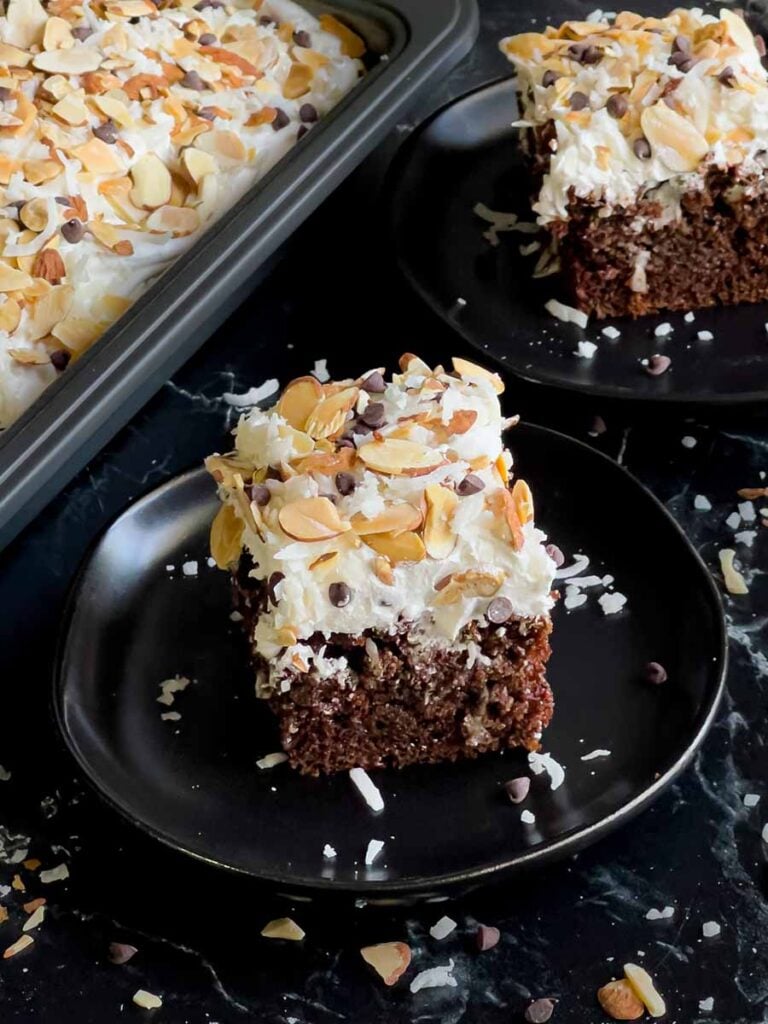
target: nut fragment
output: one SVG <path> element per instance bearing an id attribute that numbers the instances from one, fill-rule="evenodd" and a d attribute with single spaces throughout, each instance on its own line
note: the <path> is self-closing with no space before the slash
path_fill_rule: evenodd
<path id="1" fill-rule="evenodd" d="M 393 986 L 407 969 L 411 961 L 411 951 L 409 946 L 402 942 L 388 942 L 362 948 L 360 952 L 364 960 L 374 968 L 387 986 Z"/>
<path id="2" fill-rule="evenodd" d="M 338 560 L 339 555 L 339 551 L 332 551 L 322 554 L 309 565 L 309 571 L 316 571 L 320 570 L 325 571 L 333 568 Z"/>
<path id="3" fill-rule="evenodd" d="M 706 139 L 689 120 L 670 108 L 666 103 L 660 101 L 652 106 L 644 108 L 641 114 L 641 126 L 645 136 L 664 164 L 671 170 L 678 172 L 694 171 L 709 150 L 709 145 Z"/>
<path id="4" fill-rule="evenodd" d="M 131 193 L 131 199 L 139 208 L 151 210 L 166 205 L 171 199 L 173 182 L 170 172 L 163 162 L 155 154 L 150 152 L 141 157 L 131 168 L 130 172 L 134 187 Z"/>
<path id="5" fill-rule="evenodd" d="M 277 412 L 293 427 L 298 430 L 303 431 L 311 413 L 323 398 L 323 389 L 316 377 L 306 376 L 291 381 L 286 387 L 277 404 Z"/>
<path id="6" fill-rule="evenodd" d="M 359 536 L 369 536 L 374 534 L 389 533 L 395 534 L 419 529 L 422 522 L 422 512 L 410 504 L 404 502 L 391 504 L 381 513 L 372 517 L 367 517 L 360 513 L 355 514 L 350 521 L 353 529 Z"/>
<path id="7" fill-rule="evenodd" d="M 261 931 L 262 937 L 281 939 L 292 941 L 301 941 L 305 936 L 305 931 L 290 918 L 285 917 L 283 918 L 275 919 L 267 923 Z"/>
<path id="8" fill-rule="evenodd" d="M 726 588 L 729 593 L 735 595 L 743 595 L 749 593 L 749 589 L 743 576 L 734 566 L 735 550 L 731 549 L 723 549 L 719 551 L 719 558 L 722 572 Z"/>
<path id="9" fill-rule="evenodd" d="M 131 999 L 133 1003 L 143 1009 L 152 1010 L 162 1007 L 162 1000 L 159 996 L 142 989 L 138 989 Z"/>
<path id="10" fill-rule="evenodd" d="M 755 51 L 755 39 L 745 20 L 733 11 L 723 8 L 719 12 L 721 21 L 727 26 L 728 34 L 731 40 L 739 49 L 743 50 L 747 53 Z"/>
<path id="11" fill-rule="evenodd" d="M 423 542 L 417 533 L 411 532 L 403 532 L 396 534 L 389 533 L 375 534 L 364 538 L 366 544 L 382 556 L 386 557 L 393 566 L 405 562 L 417 562 L 423 560 L 426 556 L 426 552 Z"/>
<path id="12" fill-rule="evenodd" d="M 333 503 L 326 497 L 317 497 L 296 500 L 283 506 L 278 513 L 278 520 L 281 527 L 286 534 L 296 540 L 308 542 L 330 539 L 350 529 L 350 524 L 342 521 Z"/>
<path id="13" fill-rule="evenodd" d="M 60 254 L 54 249 L 44 249 L 37 256 L 34 263 L 32 272 L 34 277 L 39 277 L 53 284 L 58 284 L 66 275 L 66 268 L 63 260 Z"/>
<path id="14" fill-rule="evenodd" d="M 374 560 L 373 567 L 374 573 L 381 582 L 388 586 L 394 585 L 394 575 L 392 565 L 386 556 L 379 556 Z"/>
<path id="15" fill-rule="evenodd" d="M 10 946 L 6 948 L 3 954 L 3 959 L 10 959 L 30 946 L 34 943 L 34 939 L 29 934 L 23 934 L 19 939 Z"/>
<path id="16" fill-rule="evenodd" d="M 457 539 L 451 523 L 459 499 L 455 492 L 439 485 L 435 484 L 427 487 L 425 491 L 427 510 L 423 537 L 427 553 L 434 559 L 443 559 L 448 557 L 454 549 Z"/>
<path id="17" fill-rule="evenodd" d="M 598 990 L 597 997 L 602 1008 L 613 1020 L 636 1020 L 644 1015 L 644 1005 L 635 993 L 629 982 L 625 978 L 607 984 Z"/>
<path id="18" fill-rule="evenodd" d="M 489 597 L 493 596 L 503 584 L 504 574 L 497 570 L 477 570 L 471 569 L 451 574 L 437 584 L 438 592 L 434 604 L 439 605 L 447 605 L 456 603 L 463 598 L 473 598 L 478 596 Z"/>
<path id="19" fill-rule="evenodd" d="M 242 547 L 242 538 L 244 527 L 242 520 L 238 517 L 231 505 L 223 504 L 215 517 L 211 526 L 210 537 L 210 546 L 211 554 L 220 569 L 228 569 L 238 561 Z"/>
<path id="20" fill-rule="evenodd" d="M 361 446 L 358 450 L 358 456 L 368 467 L 376 472 L 393 476 L 418 476 L 430 473 L 445 463 L 445 459 L 439 451 L 411 441 L 391 438 L 383 438 Z"/>
<path id="21" fill-rule="evenodd" d="M 468 360 L 457 357 L 452 357 L 452 363 L 454 371 L 459 374 L 462 378 L 487 380 L 491 383 L 496 394 L 502 394 L 505 389 L 504 383 L 498 374 L 492 372 Z"/>
<path id="22" fill-rule="evenodd" d="M 309 435 L 315 439 L 326 438 L 331 438 L 338 434 L 343 428 L 350 410 L 355 406 L 360 390 L 356 387 L 349 387 L 328 395 L 316 404 L 307 419 L 304 428 Z"/>
<path id="23" fill-rule="evenodd" d="M 644 1004 L 648 1012 L 654 1017 L 663 1016 L 666 1012 L 665 1002 L 654 986 L 653 980 L 645 969 L 632 963 L 628 963 L 623 966 L 626 977 L 636 994 Z"/>

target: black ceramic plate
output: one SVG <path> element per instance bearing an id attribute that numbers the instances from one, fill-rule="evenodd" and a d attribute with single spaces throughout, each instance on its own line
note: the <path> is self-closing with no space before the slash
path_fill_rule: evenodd
<path id="1" fill-rule="evenodd" d="M 275 882 L 286 890 L 354 891 L 369 898 L 436 894 L 573 852 L 643 809 L 686 765 L 708 730 L 721 692 L 726 654 L 722 609 L 712 578 L 676 524 L 651 494 L 611 460 L 580 443 L 538 426 L 517 427 L 512 440 L 518 468 L 537 494 L 539 523 L 569 554 L 588 553 L 591 573 L 610 573 L 628 600 L 627 610 L 605 617 L 594 596 L 580 609 L 556 609 L 550 677 L 558 706 L 543 747 L 566 767 L 566 783 L 551 793 L 545 776 L 535 777 L 527 806 L 536 816 L 535 826 L 521 824 L 520 811 L 505 799 L 502 782 L 527 769 L 524 754 L 511 752 L 456 764 L 371 772 L 385 799 L 385 811 L 374 816 L 345 775 L 317 780 L 302 777 L 285 765 L 259 771 L 255 760 L 279 749 L 270 715 L 256 699 L 237 625 L 231 622 L 228 578 L 206 563 L 208 526 L 218 503 L 209 478 L 200 470 L 175 479 L 133 504 L 101 537 L 80 574 L 69 604 L 54 691 L 57 714 L 66 742 L 89 778 L 113 806 L 158 839 L 205 860 Z M 195 681 L 174 700 L 180 721 L 161 720 L 158 683 L 178 673 Z M 640 669 L 651 659 L 667 665 L 670 682 L 657 689 L 639 681 Z M 374 837 L 387 843 L 374 868 L 363 867 L 367 843 Z M 192 557 L 199 561 L 199 576 L 184 578 L 179 567 Z M 596 748 L 612 750 L 611 757 L 583 763 L 579 758 Z M 322 858 L 326 842 L 338 850 L 335 862 Z"/>
<path id="2" fill-rule="evenodd" d="M 504 233 L 495 248 L 482 235 L 488 226 L 472 212 L 478 201 L 496 211 L 515 211 L 523 221 L 531 222 L 528 179 L 518 148 L 518 130 L 510 126 L 518 115 L 514 85 L 510 78 L 473 92 L 449 104 L 418 129 L 404 147 L 390 175 L 390 212 L 395 250 L 403 272 L 424 299 L 478 349 L 528 381 L 614 398 L 704 403 L 764 402 L 768 396 L 768 304 L 697 312 L 693 323 L 685 323 L 682 313 L 590 323 L 585 330 L 553 318 L 543 307 L 550 298 L 561 298 L 556 277 L 531 278 L 538 255 L 522 256 L 518 248 L 532 242 L 532 234 Z M 658 379 L 648 376 L 639 361 L 657 352 L 672 357 L 672 369 Z M 573 354 L 580 340 L 596 341 L 599 349 L 591 360 Z M 664 340 L 654 336 L 654 327 L 668 321 L 675 331 Z M 608 341 L 600 330 L 610 324 L 622 331 L 619 340 Z M 711 331 L 713 341 L 699 341 L 698 331 Z"/>

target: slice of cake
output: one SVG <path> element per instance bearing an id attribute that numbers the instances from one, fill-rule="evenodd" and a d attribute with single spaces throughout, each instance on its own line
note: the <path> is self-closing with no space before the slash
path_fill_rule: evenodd
<path id="1" fill-rule="evenodd" d="M 765 45 L 733 10 L 722 9 L 719 17 L 679 8 L 663 19 L 622 12 L 613 21 L 573 22 L 504 39 L 500 47 L 516 67 L 525 144 L 534 182 L 533 211 L 550 236 L 571 301 L 583 311 L 598 317 L 759 301 L 768 298 L 768 79 L 761 60 Z"/>
<path id="2" fill-rule="evenodd" d="M 379 368 L 360 378 L 322 384 L 310 376 L 290 382 L 274 408 L 244 414 L 235 432 L 236 451 L 207 459 L 223 504 L 212 526 L 211 549 L 218 566 L 231 570 L 257 673 L 257 695 L 267 700 L 278 718 L 283 746 L 293 766 L 308 774 L 446 760 L 517 746 L 535 751 L 554 706 L 546 678 L 554 565 L 533 522 L 533 498 L 524 480 L 512 480 L 512 460 L 502 441 L 503 420 L 498 397 L 504 387 L 498 375 L 456 358 L 452 374 L 408 354 L 389 383 Z"/>

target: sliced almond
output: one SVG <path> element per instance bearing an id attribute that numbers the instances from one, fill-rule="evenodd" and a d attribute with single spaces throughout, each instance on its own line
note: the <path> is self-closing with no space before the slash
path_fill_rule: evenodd
<path id="1" fill-rule="evenodd" d="M 428 376 L 432 374 L 431 368 L 422 360 L 411 352 L 407 352 L 400 356 L 398 363 L 401 372 L 413 375 Z"/>
<path id="2" fill-rule="evenodd" d="M 69 93 L 63 97 L 53 106 L 51 111 L 54 115 L 67 124 L 73 126 L 80 126 L 86 124 L 88 120 L 88 111 L 85 105 L 84 99 L 76 93 Z"/>
<path id="3" fill-rule="evenodd" d="M 171 232 L 177 237 L 189 235 L 196 231 L 200 225 L 199 215 L 195 209 L 187 207 L 164 206 L 155 210 L 145 221 L 146 228 L 151 231 L 166 232 Z"/>
<path id="4" fill-rule="evenodd" d="M 119 173 L 124 169 L 115 154 L 115 147 L 109 145 L 97 138 L 92 138 L 88 142 L 73 148 L 71 152 L 73 156 L 80 160 L 86 170 L 97 175 L 105 175 Z"/>
<path id="5" fill-rule="evenodd" d="M 239 136 L 232 131 L 221 129 L 216 129 L 199 136 L 196 141 L 196 147 L 214 156 L 226 167 L 244 162 L 247 158 L 247 151 Z"/>
<path id="6" fill-rule="evenodd" d="M 629 982 L 625 979 L 610 982 L 598 990 L 597 997 L 600 1004 L 604 1011 L 614 1020 L 636 1020 L 642 1017 L 646 1011 L 644 1005 L 635 993 Z"/>
<path id="7" fill-rule="evenodd" d="M 182 152 L 180 161 L 184 170 L 192 182 L 197 186 L 205 175 L 214 173 L 218 170 L 218 166 L 212 154 L 192 146 L 185 148 Z"/>
<path id="8" fill-rule="evenodd" d="M 233 507 L 228 504 L 223 504 L 217 513 L 211 526 L 210 535 L 210 546 L 211 554 L 220 569 L 227 570 L 238 562 L 242 548 L 242 539 L 244 528 L 243 522 L 237 515 Z"/>
<path id="9" fill-rule="evenodd" d="M 267 923 L 261 931 L 262 937 L 281 939 L 292 941 L 301 941 L 305 936 L 305 931 L 291 919 L 286 917 L 273 920 Z"/>
<path id="10" fill-rule="evenodd" d="M 10 292 L 21 291 L 31 286 L 33 282 L 32 277 L 28 274 L 14 268 L 0 260 L 0 292 Z"/>
<path id="11" fill-rule="evenodd" d="M 352 528 L 358 535 L 366 537 L 376 534 L 387 533 L 395 534 L 419 529 L 422 522 L 422 512 L 410 504 L 403 502 L 389 505 L 382 513 L 372 517 L 367 517 L 358 512 L 351 519 Z"/>
<path id="12" fill-rule="evenodd" d="M 438 593 L 433 602 L 437 605 L 448 605 L 453 604 L 464 598 L 485 597 L 491 597 L 498 591 L 504 580 L 504 574 L 499 571 L 486 571 L 473 569 L 454 573 L 437 584 Z"/>
<path id="13" fill-rule="evenodd" d="M 663 999 L 656 989 L 652 979 L 645 969 L 637 965 L 629 963 L 624 965 L 625 975 L 635 993 L 645 1006 L 652 1017 L 662 1017 L 666 1012 L 666 1006 Z"/>
<path id="14" fill-rule="evenodd" d="M 303 63 L 293 62 L 287 75 L 283 82 L 282 89 L 283 96 L 287 99 L 296 99 L 306 94 L 310 90 L 314 74 L 312 68 L 306 64 Z"/>
<path id="15" fill-rule="evenodd" d="M 498 374 L 490 371 L 468 360 L 454 356 L 452 360 L 453 369 L 461 377 L 468 380 L 477 379 L 485 380 L 490 382 L 496 394 L 502 394 L 505 389 L 504 383 Z"/>
<path id="16" fill-rule="evenodd" d="M 495 466 L 502 482 L 506 485 L 509 481 L 509 472 L 506 460 L 502 452 L 495 461 Z"/>
<path id="17" fill-rule="evenodd" d="M 10 946 L 6 948 L 3 954 L 3 959 L 10 959 L 26 949 L 34 943 L 33 937 L 27 934 L 23 934 L 19 939 Z"/>
<path id="18" fill-rule="evenodd" d="M 19 215 L 21 222 L 30 230 L 37 233 L 41 232 L 48 226 L 48 203 L 44 198 L 40 197 L 31 200 L 22 206 Z"/>
<path id="19" fill-rule="evenodd" d="M 733 43 L 740 49 L 748 53 L 755 51 L 755 43 L 754 36 L 743 18 L 734 12 L 722 7 L 719 13 L 720 19 L 727 27 L 728 35 Z"/>
<path id="20" fill-rule="evenodd" d="M 318 451 L 303 458 L 293 464 L 298 473 L 316 473 L 331 476 L 343 471 L 349 471 L 352 467 L 357 454 L 354 449 L 345 447 L 337 451 L 331 452 Z M 323 439 L 319 439 L 318 444 L 322 443 Z"/>
<path id="21" fill-rule="evenodd" d="M 18 303 L 13 298 L 6 298 L 4 302 L 0 305 L 0 330 L 8 334 L 12 334 L 18 327 L 21 316 L 21 308 Z"/>
<path id="22" fill-rule="evenodd" d="M 54 328 L 67 314 L 72 304 L 74 297 L 74 288 L 69 285 L 59 285 L 51 288 L 47 293 L 32 304 L 25 325 L 27 336 L 32 340 L 38 340 L 50 334 Z"/>
<path id="23" fill-rule="evenodd" d="M 379 975 L 387 986 L 393 986 L 407 969 L 411 961 L 411 951 L 409 946 L 402 942 L 388 942 L 362 948 L 360 952 L 363 958 Z"/>
<path id="24" fill-rule="evenodd" d="M 45 25 L 48 19 L 48 15 L 39 0 L 10 0 L 6 10 L 6 19 L 7 23 L 4 30 L 4 37 L 7 42 L 27 50 L 33 45 L 41 42 Z"/>
<path id="25" fill-rule="evenodd" d="M 157 16 L 157 7 L 149 2 L 149 0 L 115 0 L 105 5 L 105 12 L 109 15 L 128 19 L 136 17 Z"/>
<path id="26" fill-rule="evenodd" d="M 60 49 L 42 52 L 33 58 L 33 67 L 51 74 L 78 75 L 97 71 L 103 58 L 97 49 L 81 46 L 70 49 Z"/>
<path id="27" fill-rule="evenodd" d="M 101 95 L 99 96 L 94 96 L 91 101 L 98 111 L 122 127 L 130 127 L 135 123 L 127 106 L 120 100 L 114 97 L 107 95 Z"/>
<path id="28" fill-rule="evenodd" d="M 348 413 L 355 405 L 359 392 L 358 387 L 347 387 L 325 397 L 316 405 L 309 415 L 304 428 L 309 435 L 314 438 L 332 438 L 342 430 L 346 422 Z"/>
<path id="29" fill-rule="evenodd" d="M 523 479 L 517 479 L 513 487 L 511 493 L 519 521 L 523 525 L 534 519 L 534 508 L 533 497 L 529 486 Z"/>
<path id="30" fill-rule="evenodd" d="M 12 175 L 22 168 L 20 162 L 7 156 L 6 154 L 0 154 L 0 184 L 7 185 L 10 181 Z M 4 224 L 9 218 L 4 218 L 0 223 Z M 14 231 L 16 230 L 14 225 Z"/>
<path id="31" fill-rule="evenodd" d="M 340 519 L 336 507 L 328 498 L 322 497 L 300 499 L 289 503 L 281 508 L 278 514 L 278 522 L 286 535 L 300 541 L 311 542 L 330 539 L 350 529 L 350 525 Z"/>
<path id="32" fill-rule="evenodd" d="M 0 45 L 0 65 L 7 67 L 26 67 L 32 59 L 32 55 L 24 50 L 3 41 Z"/>
<path id="33" fill-rule="evenodd" d="M 719 560 L 726 588 L 729 593 L 735 595 L 744 595 L 749 593 L 749 589 L 743 575 L 735 567 L 734 562 L 736 553 L 734 549 L 726 548 L 719 551 Z"/>
<path id="34" fill-rule="evenodd" d="M 321 571 L 327 571 L 334 567 L 339 558 L 339 551 L 331 551 L 321 555 L 309 565 L 309 570 L 314 572 Z"/>
<path id="35" fill-rule="evenodd" d="M 322 30 L 335 36 L 340 40 L 342 53 L 346 56 L 354 58 L 361 58 L 366 53 L 366 45 L 362 38 L 331 14 L 321 14 L 319 20 Z"/>
<path id="36" fill-rule="evenodd" d="M 474 425 L 477 420 L 478 413 L 474 410 L 457 410 L 453 414 L 448 422 L 444 427 L 449 435 L 462 435 L 470 430 Z"/>
<path id="37" fill-rule="evenodd" d="M 651 106 L 644 108 L 641 114 L 641 126 L 644 134 L 661 161 L 671 170 L 678 172 L 685 172 L 695 170 L 709 151 L 707 140 L 689 120 L 670 108 L 662 100 Z"/>
<path id="38" fill-rule="evenodd" d="M 373 570 L 377 578 L 383 583 L 388 586 L 394 585 L 394 576 L 392 564 L 386 556 L 380 555 L 375 558 L 373 565 Z"/>
<path id="39" fill-rule="evenodd" d="M 43 37 L 43 46 L 44 50 L 49 51 L 60 49 L 69 49 L 74 46 L 75 41 L 71 31 L 69 23 L 65 19 L 58 17 L 50 17 L 45 26 Z"/>
<path id="40" fill-rule="evenodd" d="M 397 534 L 389 533 L 374 534 L 363 538 L 365 543 L 380 555 L 386 557 L 393 566 L 405 562 L 417 562 L 423 560 L 426 556 L 426 551 L 423 542 L 417 533 L 411 532 L 402 532 Z"/>
<path id="41" fill-rule="evenodd" d="M 172 180 L 170 172 L 160 158 L 153 153 L 147 153 L 142 157 L 131 167 L 130 172 L 134 185 L 131 195 L 131 199 L 139 208 L 152 210 L 165 205 L 170 201 L 172 190 Z"/>
<path id="42" fill-rule="evenodd" d="M 32 349 L 22 349 L 13 347 L 8 349 L 8 353 L 14 361 L 22 365 L 43 365 L 49 363 L 49 356 L 45 353 L 39 352 Z"/>
<path id="43" fill-rule="evenodd" d="M 42 278 L 52 284 L 58 284 L 66 275 L 66 267 L 60 254 L 55 250 L 51 248 L 47 248 L 38 253 L 33 264 L 32 275 L 37 278 Z"/>
<path id="44" fill-rule="evenodd" d="M 440 451 L 408 440 L 384 438 L 362 445 L 358 450 L 358 456 L 369 468 L 379 473 L 392 476 L 416 476 L 428 474 L 443 465 L 446 461 Z"/>
<path id="45" fill-rule="evenodd" d="M 52 180 L 60 175 L 64 169 L 57 161 L 51 160 L 27 160 L 22 165 L 22 171 L 26 180 L 33 185 L 38 185 Z"/>
<path id="46" fill-rule="evenodd" d="M 455 547 L 457 538 L 451 524 L 454 512 L 459 500 L 455 492 L 435 483 L 424 490 L 427 508 L 423 537 L 427 553 L 434 559 L 443 559 L 449 556 Z"/>
<path id="47" fill-rule="evenodd" d="M 61 341 L 69 351 L 78 354 L 88 349 L 104 332 L 106 325 L 92 320 L 88 318 L 67 316 L 54 326 L 51 331 L 52 336 Z"/>
<path id="48" fill-rule="evenodd" d="M 486 496 L 486 504 L 493 512 L 495 516 L 505 524 L 509 533 L 509 539 L 514 550 L 518 551 L 522 549 L 524 542 L 524 536 L 516 504 L 510 492 L 504 487 Z"/>
<path id="49" fill-rule="evenodd" d="M 318 380 L 310 375 L 292 380 L 286 387 L 277 404 L 277 413 L 297 430 L 303 431 L 310 415 L 323 398 L 323 390 Z"/>

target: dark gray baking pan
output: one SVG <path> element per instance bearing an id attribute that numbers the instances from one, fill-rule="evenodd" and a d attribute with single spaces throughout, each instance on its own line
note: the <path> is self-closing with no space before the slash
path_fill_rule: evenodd
<path id="1" fill-rule="evenodd" d="M 0 434 L 0 548 L 5 545 L 80 468 L 116 433 L 178 367 L 209 337 L 257 279 L 258 271 L 277 248 L 362 159 L 409 108 L 419 90 L 455 64 L 470 49 L 478 30 L 477 0 L 304 0 L 304 5 L 315 12 L 330 11 L 365 37 L 374 65 L 353 91 L 235 206 L 216 223 L 181 260 L 174 264 L 77 364 L 71 366 L 11 428 Z"/>

